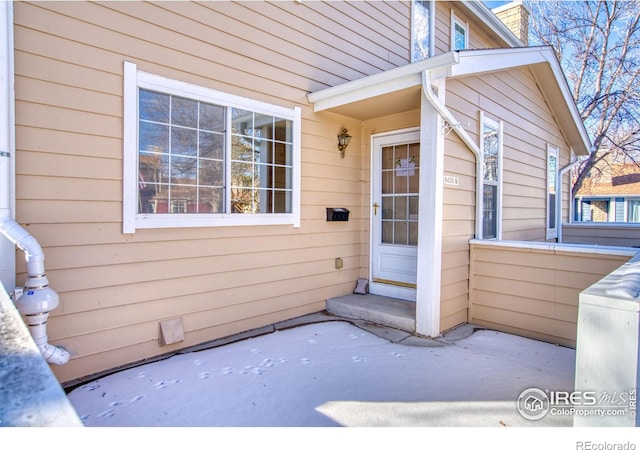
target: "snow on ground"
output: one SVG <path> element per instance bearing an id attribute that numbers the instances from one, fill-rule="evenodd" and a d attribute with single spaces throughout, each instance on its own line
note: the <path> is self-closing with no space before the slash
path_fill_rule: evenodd
<path id="1" fill-rule="evenodd" d="M 573 419 L 547 417 L 538 421 L 528 421 L 517 413 L 516 400 L 521 392 L 530 387 L 569 391 L 573 389 L 575 350 L 494 331 L 480 330 L 449 345 L 436 347 L 412 346 L 389 342 L 347 322 L 331 321 L 306 325 L 261 336 L 206 350 L 175 355 L 167 359 L 118 372 L 74 389 L 68 396 L 86 427 L 255 427 L 486 426 L 490 427 L 571 426 Z"/>

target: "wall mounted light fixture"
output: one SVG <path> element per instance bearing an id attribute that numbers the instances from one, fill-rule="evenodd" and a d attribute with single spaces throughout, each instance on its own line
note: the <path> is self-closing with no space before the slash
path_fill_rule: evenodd
<path id="1" fill-rule="evenodd" d="M 353 136 L 351 136 L 347 134 L 348 132 L 346 128 L 344 128 L 341 134 L 337 136 L 338 138 L 338 149 L 341 153 L 341 157 L 344 158 L 346 149 L 349 144 L 352 137 Z"/>

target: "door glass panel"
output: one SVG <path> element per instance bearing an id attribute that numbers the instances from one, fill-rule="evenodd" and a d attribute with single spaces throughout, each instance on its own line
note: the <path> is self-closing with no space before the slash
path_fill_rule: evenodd
<path id="1" fill-rule="evenodd" d="M 419 160 L 419 143 L 413 143 L 382 147 L 381 197 L 382 211 L 381 215 L 382 227 L 381 239 L 384 244 L 407 246 L 416 246 L 418 237 Z"/>
<path id="2" fill-rule="evenodd" d="M 394 211 L 393 208 L 393 197 L 383 197 L 382 200 L 382 219 L 385 220 L 393 220 Z"/>
<path id="3" fill-rule="evenodd" d="M 393 145 L 388 147 L 382 147 L 382 170 L 392 170 L 394 167 L 394 149 Z"/>
<path id="4" fill-rule="evenodd" d="M 407 205 L 408 197 L 395 197 L 394 215 L 394 219 L 399 220 L 407 220 Z"/>

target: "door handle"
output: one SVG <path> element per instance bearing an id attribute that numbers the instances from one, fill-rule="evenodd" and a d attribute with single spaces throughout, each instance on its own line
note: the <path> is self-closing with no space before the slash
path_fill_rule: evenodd
<path id="1" fill-rule="evenodd" d="M 374 215 L 377 215 L 377 210 L 379 206 L 379 204 L 377 202 L 372 205 L 374 209 Z"/>

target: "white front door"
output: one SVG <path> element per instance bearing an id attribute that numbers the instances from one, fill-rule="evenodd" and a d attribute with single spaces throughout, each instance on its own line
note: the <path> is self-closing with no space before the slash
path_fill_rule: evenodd
<path id="1" fill-rule="evenodd" d="M 415 293 L 417 274 L 418 216 L 420 155 L 420 131 L 409 131 L 395 134 L 373 137 L 372 148 L 371 263 L 371 292 L 415 301 Z"/>

